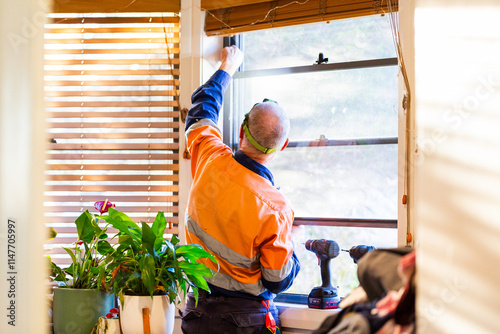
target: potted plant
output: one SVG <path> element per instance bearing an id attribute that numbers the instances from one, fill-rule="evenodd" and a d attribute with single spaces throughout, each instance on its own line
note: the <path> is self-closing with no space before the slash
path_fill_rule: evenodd
<path id="1" fill-rule="evenodd" d="M 207 258 L 215 262 L 215 258 L 198 245 L 179 245 L 179 239 L 174 235 L 169 241 L 164 236 L 167 223 L 163 212 L 158 213 L 152 225 L 142 222 L 140 226 L 125 214 L 111 208 L 108 215 L 100 217 L 118 230 L 118 240 L 116 249 L 106 255 L 109 260 L 108 268 L 111 272 L 111 279 L 108 284 L 108 289 L 118 296 L 120 301 L 120 324 L 124 334 L 146 333 L 148 329 L 153 333 L 172 333 L 173 328 L 175 304 L 180 302 L 185 296 L 190 287 L 196 299 L 198 296 L 198 289 L 209 290 L 205 277 L 213 277 L 213 273 L 202 263 L 198 263 L 199 258 Z"/>
<path id="2" fill-rule="evenodd" d="M 115 297 L 105 291 L 103 282 L 110 277 L 106 268 L 107 262 L 105 255 L 113 251 L 111 244 L 105 239 L 109 237 L 106 233 L 108 225 L 103 228 L 99 227 L 98 220 L 87 209 L 75 221 L 79 237 L 71 248 L 62 247 L 69 255 L 72 261 L 69 267 L 63 269 L 51 260 L 51 279 L 59 284 L 53 291 L 53 326 L 55 334 L 64 333 L 75 333 L 78 329 L 83 333 L 90 333 L 100 317 L 106 315 L 110 309 L 114 307 Z M 95 204 L 102 215 L 112 204 L 107 201 L 100 201 Z"/>

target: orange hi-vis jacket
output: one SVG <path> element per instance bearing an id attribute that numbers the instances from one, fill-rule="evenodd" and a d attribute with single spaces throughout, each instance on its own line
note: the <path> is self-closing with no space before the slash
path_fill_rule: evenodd
<path id="1" fill-rule="evenodd" d="M 186 215 L 186 242 L 199 244 L 212 253 L 218 261 L 218 265 L 208 260 L 203 262 L 213 270 L 218 272 L 215 277 L 208 280 L 213 293 L 260 299 L 274 299 L 274 294 L 285 290 L 290 287 L 300 268 L 299 262 L 294 253 L 291 235 L 293 212 L 284 196 L 273 185 L 272 174 L 263 166 L 249 158 L 240 151 L 234 156 L 230 148 L 224 144 L 216 124 L 221 103 L 223 92 L 231 79 L 225 71 L 219 71 L 193 94 L 193 104 L 186 123 L 188 148 L 191 155 L 191 169 L 193 180 Z M 255 168 L 262 170 L 264 174 L 256 172 Z"/>

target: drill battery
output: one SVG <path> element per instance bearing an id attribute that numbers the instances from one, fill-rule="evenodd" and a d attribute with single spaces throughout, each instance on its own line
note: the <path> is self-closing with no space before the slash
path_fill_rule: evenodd
<path id="1" fill-rule="evenodd" d="M 308 297 L 308 308 L 327 309 L 334 309 L 338 308 L 338 305 L 341 299 L 338 297 L 336 288 L 325 289 L 321 287 L 315 287 L 310 293 Z"/>

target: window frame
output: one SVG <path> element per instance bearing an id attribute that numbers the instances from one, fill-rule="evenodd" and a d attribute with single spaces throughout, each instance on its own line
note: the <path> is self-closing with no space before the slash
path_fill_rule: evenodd
<path id="1" fill-rule="evenodd" d="M 233 79 L 251 78 L 287 74 L 320 72 L 329 71 L 365 69 L 387 66 L 399 66 L 397 57 L 379 58 L 373 59 L 320 64 L 244 71 L 241 66 L 233 76 Z M 245 94 L 238 80 L 232 80 L 230 85 L 224 96 L 223 109 L 223 140 L 234 152 L 238 149 L 240 121 L 245 111 L 242 106 L 235 106 L 235 94 Z M 398 229 L 398 219 L 374 219 L 330 217 L 326 218 L 310 217 L 295 217 L 293 222 L 294 226 L 319 226 L 342 227 L 387 228 Z M 379 137 L 375 138 L 329 140 L 325 138 L 320 138 L 310 141 L 290 141 L 286 150 L 305 147 L 334 146 L 377 145 L 398 144 L 399 137 Z M 307 305 L 309 295 L 300 293 L 281 292 L 274 300 L 278 302 Z M 234 45 L 243 48 L 242 35 L 235 35 L 230 37 L 223 37 L 223 47 Z"/>

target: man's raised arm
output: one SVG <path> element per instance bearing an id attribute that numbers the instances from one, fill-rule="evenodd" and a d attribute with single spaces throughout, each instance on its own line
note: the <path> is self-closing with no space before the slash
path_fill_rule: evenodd
<path id="1" fill-rule="evenodd" d="M 188 113 L 186 120 L 186 136 L 188 136 L 190 131 L 202 125 L 211 125 L 217 128 L 218 118 L 220 110 L 222 106 L 224 92 L 229 85 L 231 78 L 243 61 L 243 53 L 235 46 L 225 47 L 221 52 L 220 58 L 221 64 L 218 71 L 213 74 L 211 78 L 194 92 L 191 99 L 192 105 Z"/>

